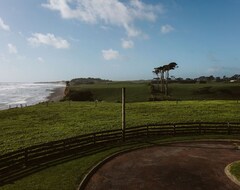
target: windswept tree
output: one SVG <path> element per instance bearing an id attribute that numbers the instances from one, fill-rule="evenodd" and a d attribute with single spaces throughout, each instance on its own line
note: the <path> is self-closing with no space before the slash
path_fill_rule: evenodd
<path id="1" fill-rule="evenodd" d="M 159 90 L 159 70 L 156 68 L 153 69 L 155 70 L 151 71 L 155 74 L 156 74 L 157 77 L 155 78 L 157 81 L 157 85 Z"/>
<path id="2" fill-rule="evenodd" d="M 174 62 L 170 62 L 172 63 L 155 68 L 154 69 L 153 74 L 154 72 L 157 76 L 158 88 L 159 89 L 160 87 L 160 91 L 161 93 L 165 93 L 166 96 L 169 95 L 168 85 L 169 75 L 169 71 L 171 70 L 175 70 L 173 69 L 177 68 L 177 64 Z M 159 78 L 161 82 L 161 89 L 160 86 L 160 85 Z M 159 76 L 160 73 L 160 78 Z"/>
<path id="3" fill-rule="evenodd" d="M 168 97 L 169 93 L 168 83 L 169 77 L 169 71 L 171 70 L 175 70 L 173 69 L 177 68 L 177 63 L 173 62 L 172 62 L 167 65 L 165 65 L 163 66 L 166 74 L 165 79 L 165 95 L 167 95 Z"/>
<path id="4" fill-rule="evenodd" d="M 154 68 L 153 74 L 154 73 L 157 75 L 158 87 L 163 94 L 164 90 L 164 74 L 165 70 L 163 66 L 159 66 L 161 67 Z M 161 81 L 161 88 L 159 87 L 160 85 L 160 83 Z M 159 83 L 159 78 L 160 80 L 160 81 Z M 160 73 L 160 77 L 159 75 Z"/>
<path id="5" fill-rule="evenodd" d="M 163 94 L 164 90 L 164 76 L 165 68 L 162 66 L 158 67 L 158 68 L 160 72 L 161 77 L 160 75 L 161 84 L 161 91 Z"/>

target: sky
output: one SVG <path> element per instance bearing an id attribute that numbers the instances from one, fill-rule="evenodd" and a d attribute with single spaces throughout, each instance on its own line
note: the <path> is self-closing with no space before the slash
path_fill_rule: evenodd
<path id="1" fill-rule="evenodd" d="M 0 82 L 29 82 L 48 81 L 69 80 L 80 77 L 94 77 L 113 80 L 129 80 L 150 79 L 154 77 L 152 71 L 156 67 L 173 62 L 178 63 L 178 68 L 170 72 L 170 76 L 186 78 L 193 78 L 201 76 L 231 76 L 240 72 L 240 0 L 108 0 L 0 0 Z"/>

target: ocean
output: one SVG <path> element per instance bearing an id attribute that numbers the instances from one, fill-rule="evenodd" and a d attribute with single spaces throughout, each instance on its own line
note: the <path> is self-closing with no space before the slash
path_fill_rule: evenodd
<path id="1" fill-rule="evenodd" d="M 36 104 L 47 100 L 47 98 L 55 88 L 61 87 L 65 87 L 65 83 L 10 83 L 0 82 L 0 110 L 22 106 L 27 106 Z"/>

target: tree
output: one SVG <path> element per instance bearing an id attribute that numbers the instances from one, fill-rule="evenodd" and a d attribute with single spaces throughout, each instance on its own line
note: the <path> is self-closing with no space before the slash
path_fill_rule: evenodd
<path id="1" fill-rule="evenodd" d="M 163 66 L 159 66 L 161 67 L 154 68 L 153 74 L 154 72 L 157 76 L 158 84 L 158 90 L 159 88 L 161 93 L 162 92 L 163 94 L 164 90 L 164 76 L 165 68 Z M 161 88 L 159 87 L 160 85 L 159 79 L 160 79 L 161 83 Z M 160 73 L 160 77 L 159 78 L 159 73 Z"/>
<path id="2" fill-rule="evenodd" d="M 158 89 L 159 91 L 159 72 L 160 72 L 158 68 L 154 68 L 154 71 L 152 71 L 155 75 L 156 73 L 157 78 L 155 79 L 157 79 L 157 83 Z"/>
<path id="3" fill-rule="evenodd" d="M 165 95 L 168 95 L 169 94 L 168 89 L 169 72 L 171 70 L 175 70 L 173 69 L 177 68 L 177 64 L 174 62 L 169 63 L 168 65 L 164 65 L 159 67 L 154 68 L 154 69 L 153 73 L 157 75 L 158 88 L 158 90 L 159 88 L 161 93 L 165 93 Z M 161 87 L 160 89 L 160 85 L 159 78 L 161 82 Z M 159 76 L 160 73 L 160 78 Z"/>
<path id="4" fill-rule="evenodd" d="M 173 69 L 177 68 L 177 63 L 173 62 L 169 63 L 168 65 L 164 65 L 163 67 L 166 73 L 165 80 L 165 95 L 169 96 L 167 95 L 169 95 L 168 83 L 169 77 L 169 71 L 171 70 L 175 70 Z"/>

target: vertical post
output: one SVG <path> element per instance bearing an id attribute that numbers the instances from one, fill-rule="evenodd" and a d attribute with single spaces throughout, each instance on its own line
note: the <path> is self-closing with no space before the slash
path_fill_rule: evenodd
<path id="1" fill-rule="evenodd" d="M 231 133 L 230 123 L 228 121 L 227 125 L 228 131 L 228 135 L 232 134 Z"/>
<path id="2" fill-rule="evenodd" d="M 93 143 L 96 144 L 96 133 L 94 133 L 93 136 Z"/>
<path id="3" fill-rule="evenodd" d="M 125 88 L 122 88 L 122 139 L 124 143 L 125 139 L 125 129 L 126 125 L 125 116 Z"/>
<path id="4" fill-rule="evenodd" d="M 149 126 L 147 126 L 147 139 L 149 136 Z"/>
<path id="5" fill-rule="evenodd" d="M 176 125 L 174 123 L 173 128 L 173 134 L 175 137 L 176 133 Z"/>
<path id="6" fill-rule="evenodd" d="M 63 140 L 63 150 L 65 154 L 66 151 L 66 140 Z"/>
<path id="7" fill-rule="evenodd" d="M 28 149 L 26 148 L 24 152 L 24 155 L 25 167 L 29 166 L 28 165 Z"/>
<path id="8" fill-rule="evenodd" d="M 202 134 L 201 129 L 201 123 L 199 123 L 199 135 L 201 135 Z"/>

